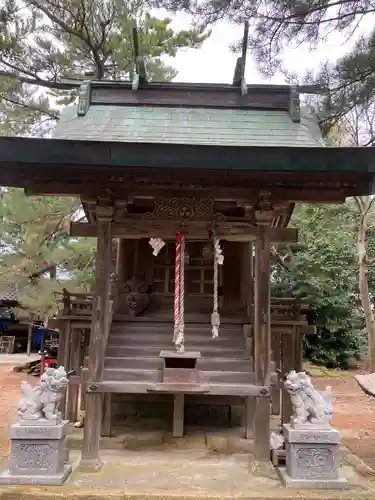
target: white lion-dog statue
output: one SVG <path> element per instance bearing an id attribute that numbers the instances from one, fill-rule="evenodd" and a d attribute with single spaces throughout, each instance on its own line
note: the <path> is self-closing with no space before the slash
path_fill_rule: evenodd
<path id="1" fill-rule="evenodd" d="M 330 425 L 332 417 L 332 400 L 331 387 L 327 386 L 324 392 L 318 392 L 313 386 L 310 377 L 304 372 L 297 372 L 293 370 L 288 373 L 284 382 L 285 389 L 290 396 L 293 408 L 293 415 L 290 421 L 292 425 L 308 424 L 323 425 Z"/>
<path id="2" fill-rule="evenodd" d="M 31 421 L 42 420 L 57 424 L 61 422 L 61 413 L 59 410 L 59 404 L 68 386 L 68 378 L 64 367 L 60 366 L 59 368 L 51 368 L 47 367 L 41 377 L 40 382 L 35 388 L 25 381 L 21 382 L 21 398 L 18 404 L 18 415 L 21 421 Z"/>

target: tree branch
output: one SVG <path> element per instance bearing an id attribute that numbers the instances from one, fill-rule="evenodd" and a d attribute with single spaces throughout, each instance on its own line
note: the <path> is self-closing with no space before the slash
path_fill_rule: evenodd
<path id="1" fill-rule="evenodd" d="M 17 101 L 7 97 L 2 94 L 0 94 L 1 99 L 15 105 L 35 111 L 48 116 L 53 119 L 58 120 L 60 117 L 47 110 L 44 110 L 33 105 L 20 102 Z"/>
<path id="2" fill-rule="evenodd" d="M 288 268 L 286 261 L 291 255 L 292 254 L 288 253 L 283 256 L 279 253 L 274 245 L 273 244 L 270 248 L 270 252 L 271 256 L 272 257 L 283 267 L 286 269 Z"/>
<path id="3" fill-rule="evenodd" d="M 12 79 L 17 80 L 21 83 L 25 84 L 34 85 L 40 86 L 46 88 L 60 90 L 71 90 L 79 87 L 81 83 L 79 80 L 77 83 L 69 82 L 61 82 L 42 80 L 25 77 L 16 73 L 0 70 L 0 77 L 8 78 Z"/>

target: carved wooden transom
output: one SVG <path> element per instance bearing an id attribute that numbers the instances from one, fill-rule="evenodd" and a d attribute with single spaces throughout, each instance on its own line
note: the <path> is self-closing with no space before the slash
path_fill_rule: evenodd
<path id="1" fill-rule="evenodd" d="M 154 201 L 154 210 L 145 214 L 145 218 L 165 220 L 209 220 L 213 218 L 214 212 L 214 204 L 212 199 L 205 198 L 185 197 L 156 197 Z"/>

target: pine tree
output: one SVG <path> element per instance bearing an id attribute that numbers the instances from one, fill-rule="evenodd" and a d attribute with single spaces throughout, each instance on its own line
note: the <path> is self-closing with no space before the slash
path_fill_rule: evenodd
<path id="1" fill-rule="evenodd" d="M 176 71 L 162 59 L 166 56 L 173 59 L 179 50 L 186 48 L 199 48 L 209 35 L 200 29 L 176 31 L 171 28 L 171 18 L 158 19 L 147 12 L 145 2 L 140 1 L 128 2 L 121 0 L 5 0 L 0 8 L 0 124 L 0 134 L 11 135 L 19 134 L 42 135 L 49 133 L 58 118 L 58 104 L 64 105 L 73 102 L 76 96 L 76 90 L 70 90 L 73 84 L 80 80 L 90 78 L 98 80 L 106 79 L 129 80 L 134 70 L 134 56 L 132 32 L 132 21 L 137 20 L 139 30 L 140 50 L 145 59 L 150 80 L 167 81 L 176 76 Z"/>
<path id="2" fill-rule="evenodd" d="M 95 242 L 89 239 L 83 239 L 78 242 L 70 239 L 68 232 L 70 221 L 77 218 L 80 210 L 78 200 L 71 198 L 47 197 L 26 197 L 22 190 L 13 188 L 9 189 L 4 188 L 1 193 L 0 216 L 0 291 L 3 292 L 12 287 L 16 289 L 20 305 L 42 316 L 56 312 L 57 302 L 56 293 L 68 284 L 74 288 L 78 285 L 76 278 L 80 275 L 72 267 L 72 262 L 76 263 L 79 255 L 81 268 L 88 267 L 90 263 L 89 259 L 93 252 Z M 82 279 L 80 284 L 83 288 L 85 283 Z"/>

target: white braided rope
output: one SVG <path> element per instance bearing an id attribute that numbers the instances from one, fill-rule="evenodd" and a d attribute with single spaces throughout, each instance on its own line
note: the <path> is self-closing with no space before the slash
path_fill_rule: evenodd
<path id="1" fill-rule="evenodd" d="M 183 235 L 181 238 L 181 250 L 180 254 L 181 256 L 180 269 L 179 304 L 179 317 L 178 334 L 175 342 L 176 348 L 178 352 L 184 352 L 184 325 L 185 327 L 184 320 L 184 281 L 185 259 L 185 238 Z"/>

